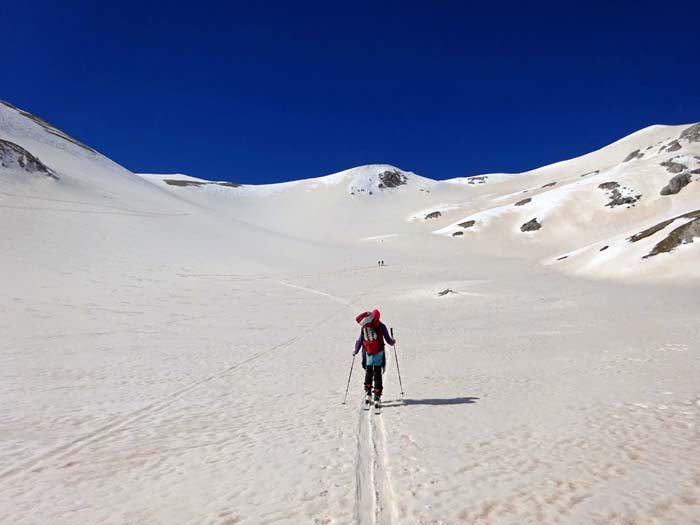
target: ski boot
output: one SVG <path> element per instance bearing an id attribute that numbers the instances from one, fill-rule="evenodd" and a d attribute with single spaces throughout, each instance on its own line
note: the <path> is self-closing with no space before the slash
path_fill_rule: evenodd
<path id="1" fill-rule="evenodd" d="M 365 394 L 364 405 L 365 409 L 368 410 L 372 404 L 372 399 L 371 390 L 366 388 L 365 390 Z"/>
<path id="2" fill-rule="evenodd" d="M 377 411 L 380 410 L 381 410 L 381 393 L 379 393 L 375 391 L 374 396 L 374 406 Z"/>

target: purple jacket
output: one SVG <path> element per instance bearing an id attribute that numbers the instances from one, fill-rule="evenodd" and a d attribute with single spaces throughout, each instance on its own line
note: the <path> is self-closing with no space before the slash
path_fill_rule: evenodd
<path id="1" fill-rule="evenodd" d="M 391 337 L 387 328 L 385 324 L 380 321 L 380 331 L 384 339 L 388 344 L 393 346 L 395 344 L 395 340 L 391 338 Z M 355 349 L 352 355 L 356 355 L 361 349 L 362 347 L 363 335 L 362 337 L 362 330 L 358 339 L 355 344 Z"/>

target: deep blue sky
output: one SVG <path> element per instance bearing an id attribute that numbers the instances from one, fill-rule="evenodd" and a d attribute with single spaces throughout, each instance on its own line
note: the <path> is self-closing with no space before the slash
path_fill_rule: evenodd
<path id="1" fill-rule="evenodd" d="M 437 179 L 503 171 L 522 171 L 588 152 L 653 123 L 681 124 L 700 120 L 700 6 L 698 1 L 660 2 L 366 2 L 117 2 L 25 1 L 0 2 L 2 64 L 0 68 L 0 97 L 38 115 L 136 172 L 184 173 L 199 177 L 253 183 L 313 177 L 368 163 L 389 163 Z"/>

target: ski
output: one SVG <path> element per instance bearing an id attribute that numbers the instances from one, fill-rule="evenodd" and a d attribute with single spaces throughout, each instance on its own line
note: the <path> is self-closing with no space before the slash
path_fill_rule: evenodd
<path id="1" fill-rule="evenodd" d="M 376 415 L 380 415 L 381 413 L 381 402 L 379 401 L 375 401 L 374 406 L 374 412 Z"/>
<path id="2" fill-rule="evenodd" d="M 372 404 L 371 398 L 368 396 L 366 396 L 363 403 L 363 408 L 365 411 L 369 411 Z"/>

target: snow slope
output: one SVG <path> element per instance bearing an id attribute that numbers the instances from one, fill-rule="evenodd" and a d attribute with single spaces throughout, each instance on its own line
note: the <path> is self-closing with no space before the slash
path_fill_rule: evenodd
<path id="1" fill-rule="evenodd" d="M 483 182 L 435 181 L 389 165 L 362 166 L 324 177 L 260 187 L 208 181 L 182 175 L 136 175 L 28 113 L 0 103 L 0 264 L 4 275 L 0 322 L 0 523 L 376 523 L 563 524 L 696 523 L 700 518 L 700 454 L 698 448 L 698 239 L 644 259 L 665 239 L 694 239 L 698 145 L 689 126 L 648 128 L 592 154 L 521 174 L 487 176 Z M 382 416 L 361 411 L 362 369 L 354 362 L 347 404 L 342 405 L 357 331 L 354 315 L 377 306 L 399 343 L 389 356 Z M 688 174 L 689 181 L 676 194 L 659 194 L 672 177 Z M 536 217 L 542 229 L 522 233 L 520 226 Z M 638 195 L 641 199 L 611 208 L 605 204 Z M 400 360 L 404 394 L 400 394 L 395 356 Z"/>

